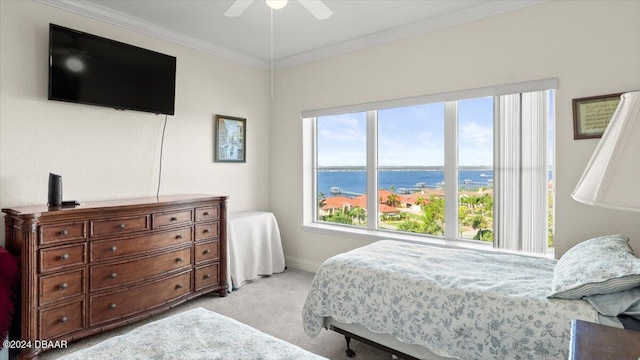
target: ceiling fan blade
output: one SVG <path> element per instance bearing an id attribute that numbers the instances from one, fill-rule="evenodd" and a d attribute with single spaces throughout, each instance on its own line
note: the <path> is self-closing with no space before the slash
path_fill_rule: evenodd
<path id="1" fill-rule="evenodd" d="M 254 0 L 235 0 L 229 7 L 225 12 L 224 15 L 228 17 L 237 17 L 243 14 L 246 9 L 250 6 L 253 1 Z"/>
<path id="2" fill-rule="evenodd" d="M 305 8 L 319 20 L 327 19 L 334 13 L 323 1 L 319 0 L 298 0 Z"/>

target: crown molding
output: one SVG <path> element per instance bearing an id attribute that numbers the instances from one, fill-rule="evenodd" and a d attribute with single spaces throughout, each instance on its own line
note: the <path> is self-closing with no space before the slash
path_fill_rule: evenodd
<path id="1" fill-rule="evenodd" d="M 517 10 L 545 2 L 549 0 L 523 0 L 519 1 L 507 0 L 500 0 L 483 3 L 478 5 L 420 21 L 341 43 L 278 59 L 274 63 L 274 68 L 279 69 L 294 66 L 328 57 L 337 55 L 414 36 L 438 30 L 487 17 Z"/>
<path id="2" fill-rule="evenodd" d="M 500 0 L 487 2 L 478 5 L 391 29 L 356 39 L 290 56 L 274 60 L 273 64 L 274 70 L 298 65 L 368 47 L 378 45 L 472 21 L 491 16 L 517 10 L 542 3 L 549 0 Z M 270 62 L 224 48 L 180 34 L 144 20 L 91 3 L 78 0 L 35 0 L 36 2 L 85 16 L 114 25 L 220 57 L 239 63 L 268 71 L 271 67 Z"/>
<path id="3" fill-rule="evenodd" d="M 36 2 L 85 16 L 163 40 L 184 46 L 203 52 L 230 60 L 239 63 L 266 70 L 270 68 L 270 64 L 263 60 L 249 56 L 199 40 L 178 33 L 145 21 L 144 20 L 91 3 L 75 0 L 35 0 Z"/>

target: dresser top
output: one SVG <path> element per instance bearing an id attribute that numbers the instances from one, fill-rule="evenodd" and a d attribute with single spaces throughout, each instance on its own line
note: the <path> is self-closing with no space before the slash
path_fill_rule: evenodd
<path id="1" fill-rule="evenodd" d="M 71 213 L 88 211 L 119 207 L 125 206 L 130 207 L 141 207 L 157 205 L 168 205 L 185 204 L 197 201 L 219 201 L 228 199 L 228 196 L 220 196 L 204 194 L 183 194 L 179 195 L 171 195 L 155 197 L 150 197 L 96 201 L 82 203 L 78 206 L 66 207 L 49 207 L 46 205 L 38 205 L 24 206 L 9 208 L 3 208 L 2 212 L 19 216 L 20 217 L 37 217 L 49 215 L 57 215 L 66 212 Z"/>

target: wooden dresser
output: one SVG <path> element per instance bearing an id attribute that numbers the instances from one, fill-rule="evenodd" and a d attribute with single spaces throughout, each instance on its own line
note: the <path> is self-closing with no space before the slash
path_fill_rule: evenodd
<path id="1" fill-rule="evenodd" d="M 6 249 L 21 258 L 20 340 L 31 341 L 31 348 L 21 349 L 21 358 L 31 358 L 46 349 L 33 347 L 42 341 L 74 340 L 141 320 L 205 293 L 216 292 L 221 296 L 227 296 L 226 251 L 226 197 L 195 194 L 86 203 L 73 208 L 55 209 L 39 206 L 1 209 L 5 213 Z"/>

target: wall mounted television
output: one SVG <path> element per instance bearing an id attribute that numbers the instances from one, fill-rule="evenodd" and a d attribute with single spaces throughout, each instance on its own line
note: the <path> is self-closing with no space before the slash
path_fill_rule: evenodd
<path id="1" fill-rule="evenodd" d="M 76 103 L 109 107 L 121 110 L 134 110 L 162 114 L 174 115 L 175 105 L 176 61 L 175 57 L 53 24 L 50 24 L 49 39 L 49 80 L 48 99 Z"/>

